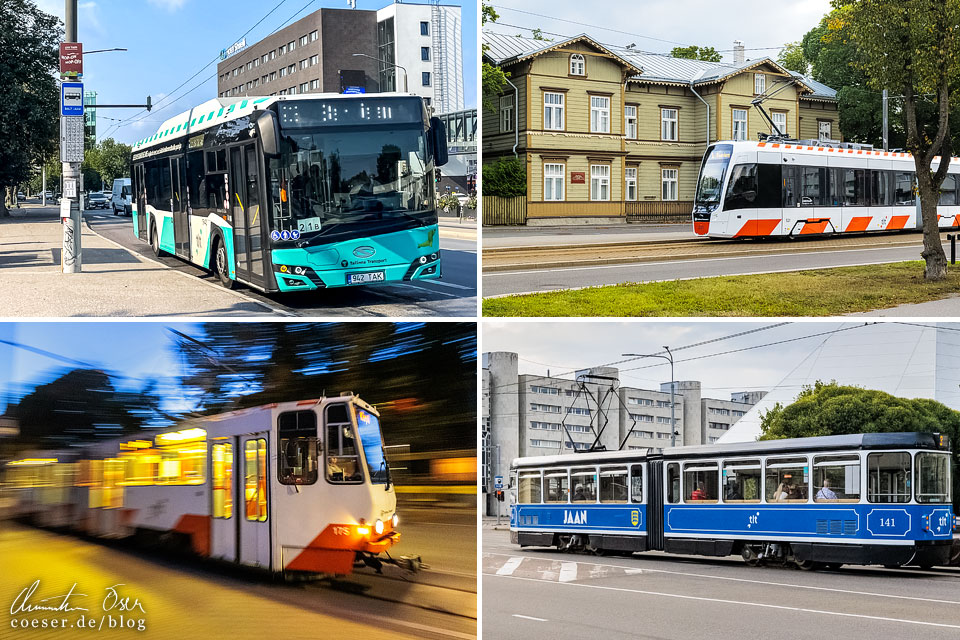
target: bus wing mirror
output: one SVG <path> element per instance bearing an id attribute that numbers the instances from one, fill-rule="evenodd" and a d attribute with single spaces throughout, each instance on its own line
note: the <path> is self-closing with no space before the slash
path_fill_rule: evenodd
<path id="1" fill-rule="evenodd" d="M 256 125 L 265 157 L 279 157 L 280 153 L 280 145 L 279 128 L 276 114 L 272 111 L 266 110 L 256 119 Z"/>
<path id="2" fill-rule="evenodd" d="M 430 138 L 434 153 L 434 163 L 437 167 L 445 165 L 448 161 L 448 153 L 446 129 L 439 117 L 432 117 L 430 120 Z"/>

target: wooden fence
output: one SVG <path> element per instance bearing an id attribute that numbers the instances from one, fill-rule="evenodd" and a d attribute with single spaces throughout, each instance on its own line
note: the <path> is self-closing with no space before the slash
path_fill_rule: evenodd
<path id="1" fill-rule="evenodd" d="M 527 218 L 527 205 L 525 196 L 506 198 L 495 196 L 482 196 L 482 225 L 525 225 Z"/>
<path id="2" fill-rule="evenodd" d="M 692 220 L 693 201 L 629 201 L 625 203 L 626 217 L 628 222 L 686 223 Z"/>

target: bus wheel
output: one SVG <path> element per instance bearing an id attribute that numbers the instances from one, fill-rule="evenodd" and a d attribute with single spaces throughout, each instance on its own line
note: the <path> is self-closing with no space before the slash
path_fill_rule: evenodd
<path id="1" fill-rule="evenodd" d="M 159 245 L 159 241 L 155 226 L 151 224 L 150 235 L 150 242 L 152 250 L 157 257 L 161 256 L 161 250 Z"/>
<path id="2" fill-rule="evenodd" d="M 234 286 L 234 281 L 229 276 L 229 272 L 227 264 L 227 255 L 223 241 L 218 241 L 215 252 L 215 258 L 214 271 L 218 277 L 223 287 L 231 290 Z"/>

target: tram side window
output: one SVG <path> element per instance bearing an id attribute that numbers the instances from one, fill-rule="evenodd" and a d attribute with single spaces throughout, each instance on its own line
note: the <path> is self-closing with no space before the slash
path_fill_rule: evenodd
<path id="1" fill-rule="evenodd" d="M 723 468 L 724 487 L 723 491 L 724 502 L 743 503 L 760 503 L 760 497 L 762 477 L 761 460 L 738 460 L 724 463 Z"/>
<path id="2" fill-rule="evenodd" d="M 518 488 L 518 502 L 522 504 L 537 504 L 541 502 L 541 475 L 539 471 L 529 472 L 520 472 L 517 480 Z"/>
<path id="3" fill-rule="evenodd" d="M 800 187 L 800 177 L 801 167 L 795 166 L 784 166 L 782 169 L 782 207 L 786 208 L 797 207 L 800 201 L 800 197 L 799 193 Z"/>
<path id="4" fill-rule="evenodd" d="M 630 501 L 635 504 L 642 503 L 644 499 L 643 492 L 643 466 L 638 464 L 630 466 Z"/>
<path id="5" fill-rule="evenodd" d="M 601 503 L 626 503 L 628 499 L 627 470 L 626 467 L 600 468 L 600 482 L 599 495 Z"/>
<path id="6" fill-rule="evenodd" d="M 868 501 L 874 503 L 905 503 L 910 501 L 911 497 L 910 481 L 911 477 L 911 463 L 910 454 L 905 452 L 885 452 L 883 453 L 872 453 L 867 456 Z"/>
<path id="7" fill-rule="evenodd" d="M 681 492 L 680 485 L 680 477 L 679 464 L 672 463 L 667 466 L 667 502 L 670 504 L 676 504 L 680 503 L 680 496 Z"/>
<path id="8" fill-rule="evenodd" d="M 894 201 L 896 205 L 915 205 L 916 197 L 914 190 L 915 174 L 911 172 L 894 172 Z"/>
<path id="9" fill-rule="evenodd" d="M 358 483 L 363 481 L 363 474 L 360 467 L 360 460 L 356 444 L 353 425 L 350 419 L 347 403 L 339 403 L 328 406 L 326 410 L 326 477 L 329 482 L 338 483 Z"/>
<path id="10" fill-rule="evenodd" d="M 281 484 L 290 485 L 307 485 L 314 484 L 318 477 L 318 458 L 316 413 L 310 410 L 281 413 L 278 419 L 278 479 Z"/>
<path id="11" fill-rule="evenodd" d="M 597 496 L 597 474 L 595 469 L 589 468 L 571 469 L 571 483 L 573 487 L 573 492 L 571 498 L 571 502 L 596 502 Z"/>
<path id="12" fill-rule="evenodd" d="M 568 476 L 566 471 L 551 471 L 544 474 L 544 501 L 548 503 L 568 503 L 568 491 L 569 483 Z"/>
<path id="13" fill-rule="evenodd" d="M 716 462 L 704 462 L 702 463 L 692 463 L 684 465 L 683 484 L 683 496 L 685 502 L 718 502 L 718 466 Z"/>
<path id="14" fill-rule="evenodd" d="M 734 210 L 757 207 L 758 186 L 757 181 L 757 164 L 739 164 L 734 167 L 729 183 L 724 205 L 725 210 Z"/>
<path id="15" fill-rule="evenodd" d="M 827 178 L 828 172 L 825 167 L 799 167 L 800 179 L 800 207 L 806 207 L 829 206 Z"/>
<path id="16" fill-rule="evenodd" d="M 103 461 L 103 483 L 102 506 L 105 508 L 119 508 L 123 506 L 124 490 L 123 483 L 125 478 L 124 473 L 126 461 L 121 459 L 108 459 Z"/>
<path id="17" fill-rule="evenodd" d="M 90 487 L 88 496 L 89 500 L 89 508 L 99 508 L 103 506 L 103 460 L 90 460 Z"/>
<path id="18" fill-rule="evenodd" d="M 876 170 L 872 170 L 870 173 L 871 180 L 872 206 L 891 206 L 894 204 L 892 190 L 892 172 Z"/>
<path id="19" fill-rule="evenodd" d="M 256 439 L 245 441 L 245 501 L 246 519 L 252 521 L 267 521 L 266 468 L 266 439 Z"/>
<path id="20" fill-rule="evenodd" d="M 232 517 L 233 475 L 233 446 L 229 443 L 221 443 L 212 445 L 212 477 L 213 517 L 228 519 Z"/>
<path id="21" fill-rule="evenodd" d="M 915 476 L 916 498 L 919 503 L 947 503 L 951 501 L 950 458 L 949 454 L 924 452 L 916 453 Z"/>
<path id="22" fill-rule="evenodd" d="M 860 459 L 857 454 L 851 455 L 827 456 L 818 456 L 814 458 L 813 488 L 815 502 L 859 502 L 861 493 L 860 486 Z"/>
<path id="23" fill-rule="evenodd" d="M 954 206 L 960 204 L 958 189 L 960 186 L 960 176 L 954 175 L 947 175 L 941 187 L 941 193 L 939 203 L 942 206 Z"/>
<path id="24" fill-rule="evenodd" d="M 771 458 L 766 460 L 765 494 L 767 502 L 806 502 L 809 496 L 808 487 L 808 464 L 806 459 L 801 457 L 790 457 L 788 458 Z"/>

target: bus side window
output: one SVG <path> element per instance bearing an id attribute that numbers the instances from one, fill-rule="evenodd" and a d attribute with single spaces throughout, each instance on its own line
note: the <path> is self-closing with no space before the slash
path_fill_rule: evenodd
<path id="1" fill-rule="evenodd" d="M 199 215 L 206 206 L 200 195 L 201 185 L 204 184 L 204 174 L 203 151 L 193 151 L 186 155 L 186 168 L 187 180 L 186 178 L 188 212 L 195 215 Z M 203 211 L 203 216 L 207 213 Z"/>

